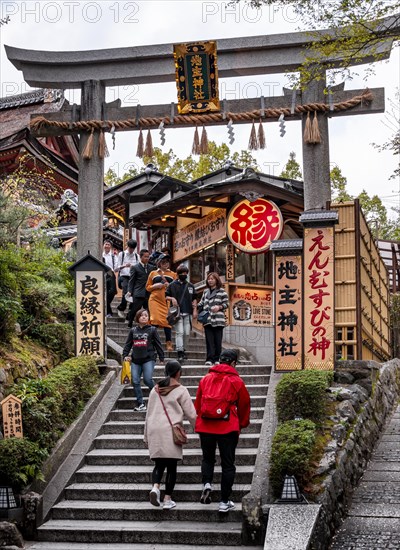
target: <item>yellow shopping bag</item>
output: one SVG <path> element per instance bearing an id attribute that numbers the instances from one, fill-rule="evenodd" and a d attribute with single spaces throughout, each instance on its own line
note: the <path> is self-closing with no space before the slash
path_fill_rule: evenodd
<path id="1" fill-rule="evenodd" d="M 121 384 L 130 384 L 131 382 L 131 362 L 126 360 L 124 360 L 122 365 L 121 376 Z"/>

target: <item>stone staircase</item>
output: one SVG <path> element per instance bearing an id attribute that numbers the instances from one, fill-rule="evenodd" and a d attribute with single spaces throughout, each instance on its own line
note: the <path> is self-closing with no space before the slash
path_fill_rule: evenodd
<path id="1" fill-rule="evenodd" d="M 237 472 L 232 497 L 237 507 L 227 514 L 219 514 L 217 510 L 220 498 L 219 489 L 221 470 L 217 461 L 213 502 L 209 505 L 202 505 L 199 501 L 201 490 L 201 452 L 197 434 L 189 434 L 189 443 L 185 446 L 183 462 L 178 465 L 178 481 L 173 495 L 178 507 L 169 511 L 153 507 L 148 501 L 153 465 L 143 444 L 144 413 L 134 412 L 133 388 L 121 386 L 121 394 L 108 418 L 95 438 L 93 445 L 64 491 L 63 499 L 53 507 L 47 520 L 38 530 L 38 541 L 29 550 L 101 550 L 109 548 L 114 550 L 187 549 L 200 546 L 206 550 L 221 548 L 232 549 L 241 545 L 242 518 L 241 509 L 241 498 L 250 491 L 271 367 L 258 365 L 239 365 L 238 370 L 250 391 L 252 409 L 250 426 L 242 433 L 237 451 Z M 194 399 L 199 380 L 209 369 L 205 366 L 191 365 L 185 366 L 181 382 L 188 388 Z M 163 377 L 163 366 L 156 366 L 155 379 Z M 145 387 L 144 394 L 146 400 L 149 392 Z"/>

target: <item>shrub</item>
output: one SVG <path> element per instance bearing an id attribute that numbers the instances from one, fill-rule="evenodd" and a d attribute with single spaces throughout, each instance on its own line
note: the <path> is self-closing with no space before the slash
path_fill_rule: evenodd
<path id="1" fill-rule="evenodd" d="M 294 475 L 302 488 L 307 481 L 311 472 L 311 460 L 316 439 L 316 425 L 310 420 L 291 420 L 280 425 L 275 433 L 272 444 L 270 463 L 270 479 L 272 488 L 275 495 L 279 496 L 281 492 L 285 475 Z"/>
<path id="2" fill-rule="evenodd" d="M 41 449 L 38 444 L 27 439 L 9 438 L 0 440 L 0 485 L 10 485 L 18 491 L 35 479 L 42 479 L 41 472 L 41 466 L 48 454 L 45 449 Z"/>
<path id="3" fill-rule="evenodd" d="M 30 332 L 31 337 L 39 341 L 48 348 L 57 353 L 61 360 L 65 360 L 72 357 L 74 354 L 74 328 L 72 324 L 68 323 L 47 323 L 33 326 Z"/>
<path id="4" fill-rule="evenodd" d="M 333 373 L 324 371 L 301 371 L 285 374 L 277 385 L 276 394 L 276 402 L 279 422 L 281 422 L 298 418 L 310 419 L 318 423 L 323 418 L 326 406 L 326 391 L 333 380 Z"/>

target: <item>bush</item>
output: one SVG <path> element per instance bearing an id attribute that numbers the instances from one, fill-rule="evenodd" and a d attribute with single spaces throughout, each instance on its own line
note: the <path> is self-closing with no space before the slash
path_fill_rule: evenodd
<path id="1" fill-rule="evenodd" d="M 74 328 L 72 324 L 68 323 L 49 323 L 32 327 L 30 334 L 32 338 L 36 339 L 59 356 L 61 360 L 66 360 L 74 355 L 74 347 L 75 343 L 74 338 Z"/>
<path id="2" fill-rule="evenodd" d="M 75 420 L 84 407 L 87 401 L 94 393 L 100 381 L 100 377 L 95 357 L 78 357 L 69 360 L 54 368 L 44 380 L 37 379 L 25 380 L 13 386 L 9 392 L 22 400 L 23 425 L 24 435 L 27 439 L 37 442 L 45 451 L 50 451 L 68 426 Z"/>
<path id="3" fill-rule="evenodd" d="M 284 423 L 279 426 L 273 439 L 271 451 L 270 466 L 270 480 L 274 495 L 279 496 L 281 492 L 285 475 L 294 475 L 302 488 L 305 485 L 311 473 L 311 459 L 313 454 L 316 437 L 316 425 L 310 420 L 293 420 Z"/>
<path id="4" fill-rule="evenodd" d="M 333 381 L 333 373 L 324 371 L 301 371 L 285 374 L 277 385 L 276 394 L 276 402 L 279 422 L 281 422 L 298 418 L 310 419 L 317 423 L 323 418 L 326 407 L 326 391 Z"/>
<path id="5" fill-rule="evenodd" d="M 18 491 L 35 479 L 42 479 L 41 472 L 41 466 L 48 454 L 45 449 L 41 449 L 38 444 L 27 439 L 9 438 L 0 440 L 0 485 L 9 485 Z"/>

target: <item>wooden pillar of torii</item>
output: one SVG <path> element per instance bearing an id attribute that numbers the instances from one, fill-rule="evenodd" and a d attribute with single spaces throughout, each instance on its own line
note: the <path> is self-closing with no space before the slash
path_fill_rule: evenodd
<path id="1" fill-rule="evenodd" d="M 120 107 L 120 101 L 105 104 L 105 87 L 112 86 L 169 82 L 175 80 L 175 69 L 172 44 L 159 45 L 76 52 L 62 52 L 34 51 L 5 46 L 8 58 L 23 74 L 25 80 L 30 86 L 63 89 L 81 89 L 81 106 L 71 106 L 66 102 L 62 111 L 46 115 L 46 119 L 32 130 L 39 136 L 81 133 L 79 181 L 78 238 L 78 260 L 89 252 L 97 258 L 101 257 L 102 240 L 104 160 L 97 154 L 99 131 L 94 132 L 94 153 L 89 160 L 82 155 L 91 131 L 90 121 L 97 121 L 97 126 L 109 132 L 113 124 L 117 131 L 144 128 L 157 128 L 162 120 L 166 129 L 198 124 L 201 116 L 179 115 L 175 104 L 132 107 Z M 344 91 L 342 86 L 335 88 L 329 105 L 324 93 L 325 77 L 310 84 L 303 92 L 287 92 L 284 96 L 224 101 L 224 113 L 202 115 L 205 125 L 226 125 L 231 118 L 235 125 L 261 120 L 266 122 L 277 121 L 280 113 L 285 112 L 285 122 L 302 119 L 304 129 L 307 112 L 317 112 L 322 143 L 303 145 L 303 162 L 305 210 L 324 209 L 330 197 L 328 116 L 380 113 L 384 111 L 384 88 L 372 89 L 367 96 L 363 90 Z M 219 78 L 275 74 L 296 71 L 304 59 L 304 52 L 310 41 L 309 33 L 291 33 L 277 35 L 217 40 Z M 392 41 L 383 41 L 379 50 L 381 58 L 389 58 Z M 357 59 L 357 63 L 369 63 L 377 53 L 366 51 L 364 56 Z M 332 63 L 332 59 L 321 59 L 322 75 L 324 62 Z"/>

